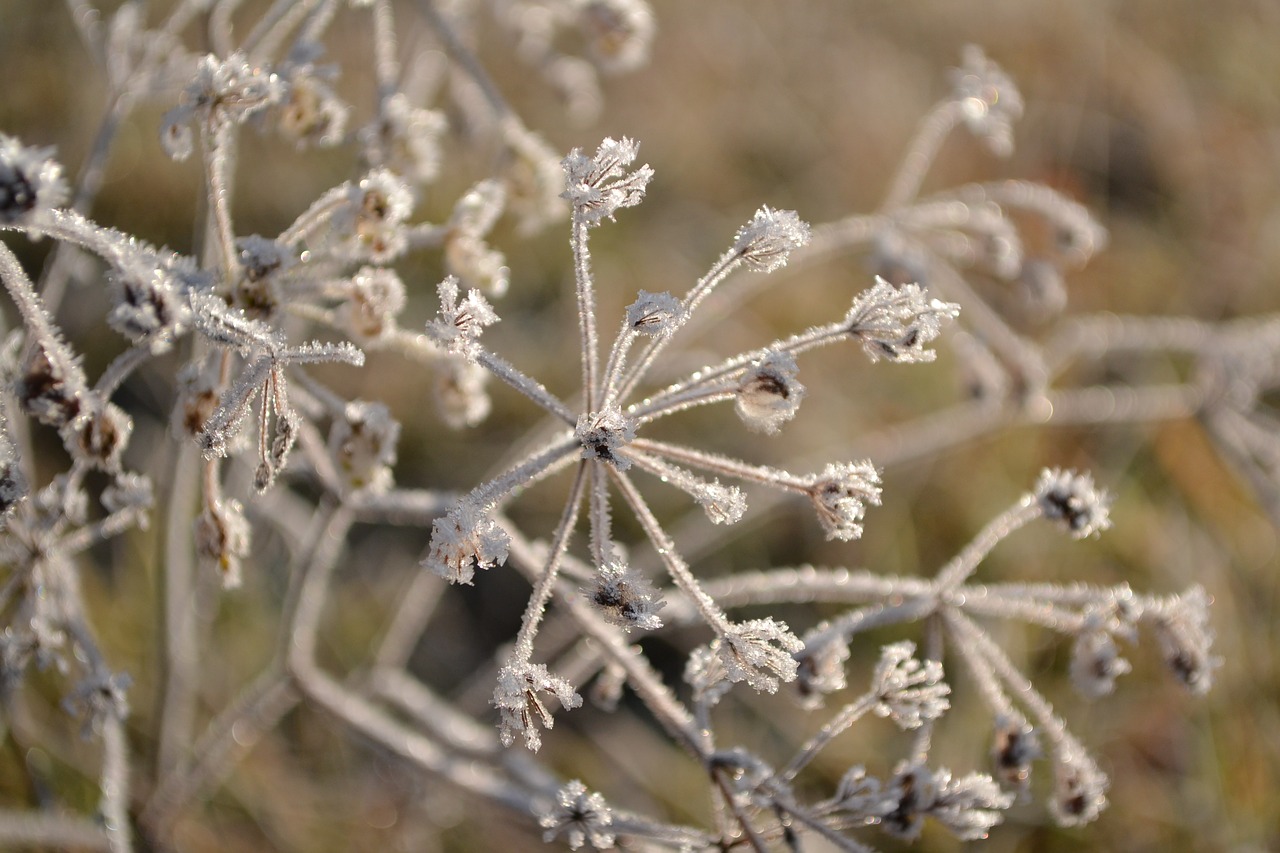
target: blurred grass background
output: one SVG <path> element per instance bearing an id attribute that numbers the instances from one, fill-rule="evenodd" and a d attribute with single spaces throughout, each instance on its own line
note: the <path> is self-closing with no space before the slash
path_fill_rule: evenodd
<path id="1" fill-rule="evenodd" d="M 1006 176 L 1047 182 L 1087 205 L 1112 233 L 1108 250 L 1069 278 L 1070 310 L 1228 318 L 1280 310 L 1280 9 L 1272 2 L 1083 1 L 1067 4 L 964 0 L 882 3 L 841 0 L 655 0 L 659 32 L 649 67 L 606 82 L 604 111 L 592 126 L 572 126 L 550 92 L 510 58 L 510 44 L 490 25 L 480 31 L 480 52 L 521 115 L 557 149 L 594 146 L 603 135 L 636 137 L 657 174 L 645 203 L 593 236 L 603 318 L 616 317 L 638 289 L 683 291 L 713 261 L 760 204 L 794 209 L 813 224 L 876 208 L 921 115 L 947 91 L 946 73 L 967 43 L 978 44 L 1016 80 L 1028 105 L 1011 159 L 999 162 L 961 132 L 945 146 L 924 191 Z M 928 576 L 1051 464 L 1087 467 L 1117 495 L 1112 532 L 1080 544 L 1036 526 L 1003 543 L 980 570 L 980 578 L 1131 583 L 1136 590 L 1167 594 L 1201 582 L 1214 597 L 1213 619 L 1224 664 L 1208 697 L 1190 698 L 1164 673 L 1151 637 L 1129 655 L 1136 667 L 1113 696 L 1090 704 L 1065 683 L 1068 644 L 1031 629 L 997 634 L 1112 775 L 1111 809 L 1084 831 L 1048 827 L 1041 799 L 1015 809 L 982 850 L 1280 851 L 1280 578 L 1276 531 L 1193 422 L 1144 426 L 1011 430 L 885 473 L 885 506 L 870 512 L 863 541 L 826 544 L 804 507 L 772 510 L 694 566 L 703 575 L 805 561 Z M 353 738 L 322 713 L 301 708 L 256 749 L 216 796 L 180 825 L 180 850 L 524 850 L 539 845 L 529 824 L 451 793 Z M 847 456 L 863 434 L 936 408 L 959 394 L 946 348 L 932 367 L 871 366 L 851 350 L 820 354 L 800 365 L 810 394 L 795 421 L 769 440 L 744 431 L 726 408 L 673 423 L 668 434 L 747 459 L 796 467 Z M 32 144 L 55 145 L 72 175 L 90 143 L 105 97 L 61 4 L 8 0 L 0 8 L 0 129 Z M 664 810 L 674 819 L 705 820 L 704 783 L 691 763 L 660 742 L 645 716 L 586 709 L 562 716 L 542 755 L 623 805 Z M 405 424 L 397 476 L 402 484 L 465 489 L 500 461 L 498 452 L 536 422 L 524 399 L 494 387 L 495 414 L 475 432 L 447 433 L 420 404 L 428 379 L 393 356 L 376 356 L 359 376 L 326 374 L 350 393 L 385 401 Z M 556 391 L 576 387 L 576 352 L 550 346 L 573 321 L 567 236 L 561 228 L 524 240 L 504 225 L 496 238 L 513 271 L 490 343 Z M 84 577 L 105 645 L 135 680 L 131 728 L 141 768 L 150 754 L 158 652 L 155 541 L 140 534 L 98 550 L 104 569 Z M 189 252 L 201 182 L 195 164 L 172 164 L 158 148 L 159 104 L 140 110 L 121 133 L 94 219 Z M 450 597 L 414 657 L 416 672 L 485 713 L 484 679 L 467 679 L 514 632 L 527 587 L 498 570 Z M 690 366 L 842 315 L 852 295 L 870 283 L 864 259 L 853 255 L 783 277 L 734 308 L 688 355 Z M 425 533 L 359 528 L 325 636 L 337 669 L 359 666 L 426 542 Z M 201 713 L 216 713 L 261 666 L 271 647 L 288 546 L 265 537 L 244 589 L 221 600 L 212 623 Z M 321 191 L 357 173 L 348 155 L 301 153 L 249 131 L 243 141 L 235 213 L 239 232 L 276 234 Z M 23 697 L 30 716 L 63 750 L 11 736 L 0 751 L 0 789 L 5 805 L 32 804 L 45 795 L 31 780 L 56 780 L 93 809 L 92 748 L 54 735 L 70 729 L 47 684 Z M 722 720 L 722 746 L 798 743 L 821 722 L 777 697 L 747 701 Z M 960 772 L 985 767 L 990 721 L 960 674 L 934 759 Z M 816 767 L 833 781 L 853 762 L 887 775 L 907 742 L 879 720 L 855 727 Z M 94 374 L 122 345 L 101 327 L 103 295 L 92 285 L 78 289 L 60 319 Z M 484 147 L 455 139 L 441 183 L 422 200 L 421 217 L 440 221 L 461 189 L 486 174 Z M 340 90 L 368 115 L 365 18 L 345 9 L 330 52 L 345 62 Z M 164 453 L 167 361 L 125 389 L 156 423 L 141 421 L 131 454 Z M 423 256 L 397 265 L 414 295 L 406 326 L 432 313 L 439 259 Z M 564 487 L 558 480 L 514 508 L 533 530 L 550 530 Z M 408 6 L 398 27 L 405 50 L 432 49 Z M 850 661 L 850 684 L 865 680 L 877 646 L 868 639 Z M 686 510 L 685 499 L 644 484 L 666 519 Z M 962 848 L 931 827 L 914 850 Z M 47 247 L 6 237 L 32 269 Z M 826 613 L 799 608 L 782 614 L 799 630 Z M 862 839 L 884 849 L 899 849 L 873 830 Z M 657 638 L 645 643 L 660 660 L 673 656 Z M 871 637 L 883 641 L 916 635 L 908 629 Z M 670 641 L 683 651 L 706 637 Z"/>

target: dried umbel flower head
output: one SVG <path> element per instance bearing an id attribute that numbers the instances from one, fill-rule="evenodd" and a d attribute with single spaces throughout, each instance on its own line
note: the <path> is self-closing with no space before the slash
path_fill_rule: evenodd
<path id="1" fill-rule="evenodd" d="M 1106 492 L 1096 489 L 1091 474 L 1054 468 L 1042 471 L 1034 490 L 1035 497 L 1045 518 L 1060 523 L 1073 538 L 1079 539 L 1099 534 L 1112 526 L 1109 516 L 1110 497 Z"/>
<path id="2" fill-rule="evenodd" d="M 129 714 L 127 691 L 133 680 L 127 673 L 112 673 L 104 671 L 95 671 L 78 683 L 71 693 L 67 695 L 63 702 L 64 709 L 82 719 L 81 735 L 86 738 L 100 734 L 106 720 L 123 721 Z"/>
<path id="3" fill-rule="evenodd" d="M 102 491 L 101 499 L 103 506 L 108 512 L 117 513 L 133 510 L 146 510 L 152 507 L 154 499 L 152 480 L 144 474 L 123 473 L 116 476 L 111 485 Z M 146 515 L 142 512 L 139 519 L 141 528 L 146 529 Z"/>
<path id="4" fill-rule="evenodd" d="M 602 795 L 597 792 L 590 792 L 580 780 L 571 780 L 557 792 L 555 806 L 539 815 L 539 823 L 544 829 L 543 842 L 550 842 L 563 835 L 570 848 L 576 850 L 587 844 L 598 850 L 614 848 L 616 837 L 610 830 L 613 820 L 612 812 Z"/>
<path id="5" fill-rule="evenodd" d="M 0 133 L 0 225 L 36 224 L 45 212 L 64 205 L 70 193 L 62 177 L 62 167 L 51 158 L 52 149 L 42 149 L 24 146 L 15 138 Z"/>
<path id="6" fill-rule="evenodd" d="M 507 189 L 500 181 L 493 179 L 485 179 L 478 182 L 462 195 L 455 204 L 449 222 L 450 231 L 482 236 L 490 232 L 503 212 L 506 203 Z"/>
<path id="7" fill-rule="evenodd" d="M 298 261 L 293 249 L 255 234 L 236 239 L 239 275 L 232 292 L 232 306 L 245 312 L 246 316 L 257 318 L 270 317 L 281 301 L 275 283 L 278 275 L 293 266 Z"/>
<path id="8" fill-rule="evenodd" d="M 190 259 L 174 255 L 156 257 L 153 264 L 140 269 L 132 265 L 126 269 L 109 271 L 108 278 L 117 291 L 115 304 L 106 317 L 108 325 L 137 344 L 146 343 L 154 354 L 165 352 L 190 324 L 191 314 L 188 296 L 194 286 L 207 277 L 197 270 Z"/>
<path id="9" fill-rule="evenodd" d="M 934 801 L 929 810 L 929 814 L 960 840 L 977 840 L 987 838 L 990 829 L 1004 820 L 1004 811 L 1013 804 L 1015 797 L 1001 790 L 993 778 L 985 774 L 973 773 L 953 779 L 949 771 L 940 769 L 935 775 L 936 792 Z"/>
<path id="10" fill-rule="evenodd" d="M 34 512 L 42 519 L 41 524 L 63 515 L 74 524 L 81 524 L 86 521 L 88 508 L 88 497 L 80 478 L 64 473 L 55 476 L 48 484 L 34 495 L 32 503 Z"/>
<path id="11" fill-rule="evenodd" d="M 495 297 L 503 296 L 508 288 L 510 272 L 504 254 L 488 245 L 484 240 L 506 207 L 507 190 L 503 183 L 495 179 L 485 179 L 475 184 L 456 201 L 444 234 L 444 256 L 448 272 L 470 287 L 476 287 Z"/>
<path id="12" fill-rule="evenodd" d="M 188 363 L 178 373 L 176 379 L 177 390 L 175 406 L 171 419 L 171 431 L 179 438 L 194 438 L 201 435 L 214 412 L 218 409 L 220 401 L 219 385 L 215 358 L 205 363 L 198 361 Z"/>
<path id="13" fill-rule="evenodd" d="M 794 211 L 760 208 L 696 284 L 657 280 L 627 308 L 612 349 L 603 338 L 600 307 L 623 304 L 602 291 L 588 245 L 595 226 L 645 197 L 652 174 L 627 138 L 563 159 L 525 129 L 522 102 L 507 104 L 481 68 L 485 13 L 518 30 L 522 57 L 569 92 L 598 77 L 590 62 L 560 54 L 565 29 L 577 26 L 600 69 L 633 68 L 647 53 L 654 23 L 645 0 L 424 0 L 416 4 L 376 0 L 177 0 L 144 14 L 145 3 L 75 1 L 85 35 L 105 63 L 113 102 L 107 131 L 189 64 L 192 78 L 165 134 L 174 154 L 201 145 L 203 227 L 195 230 L 190 259 L 146 247 L 57 205 L 67 197 L 56 165 L 37 150 L 0 144 L 0 230 L 54 237 L 66 245 L 39 289 L 0 256 L 0 275 L 23 316 L 2 365 L 28 410 L 58 427 L 73 456 L 71 469 L 14 511 L 0 543 L 0 570 L 11 569 L 0 612 L 0 691 L 15 684 L 14 672 L 61 642 L 70 671 L 92 671 L 85 690 L 115 719 L 125 712 L 91 636 L 98 590 L 73 588 L 88 547 L 143 519 L 151 484 L 120 469 L 135 375 L 150 380 L 172 362 L 152 357 L 179 340 L 198 364 L 184 374 L 176 418 L 182 443 L 198 436 L 206 464 L 186 451 L 171 480 L 175 521 L 200 493 L 195 548 L 233 584 L 249 548 L 249 526 L 237 497 L 255 463 L 257 487 L 270 485 L 297 439 L 297 483 L 254 506 L 253 525 L 273 528 L 294 562 L 288 594 L 270 677 L 227 711 L 262 735 L 294 700 L 334 711 L 334 719 L 469 795 L 539 817 L 547 837 L 578 848 L 801 849 L 805 833 L 844 849 L 864 849 L 849 833 L 876 823 L 913 838 L 929 815 L 964 839 L 982 837 L 1007 803 L 991 778 L 929 768 L 930 731 L 951 698 L 938 660 L 918 660 L 909 642 L 886 647 L 867 691 L 839 710 L 781 771 L 731 742 L 734 708 L 710 709 L 737 682 L 769 693 L 791 679 L 808 705 L 843 687 L 850 644 L 897 624 L 924 620 L 930 647 L 965 660 L 985 702 L 1003 713 L 993 754 L 1001 780 L 1023 788 L 1038 747 L 1024 711 L 1060 755 L 1058 809 L 1078 820 L 1100 806 L 1100 773 L 1070 742 L 1053 710 L 975 619 L 1013 618 L 1076 636 L 1071 671 L 1089 692 L 1104 693 L 1125 666 L 1114 648 L 1139 620 L 1158 633 L 1170 666 L 1191 690 L 1207 689 L 1213 671 L 1204 594 L 1122 601 L 1117 593 L 1079 585 L 968 583 L 993 546 L 1040 514 L 1083 536 L 1107 524 L 1091 483 L 1058 473 L 990 525 L 933 581 L 835 569 L 771 569 L 706 580 L 705 539 L 648 501 L 637 480 L 650 475 L 690 496 L 716 525 L 744 518 L 744 485 L 811 499 L 829 539 L 858 537 L 867 505 L 879 503 L 880 477 L 869 461 L 803 468 L 808 476 L 645 434 L 656 421 L 705 405 L 734 405 L 749 427 L 773 434 L 794 417 L 805 392 L 795 362 L 820 345 L 858 342 L 873 360 L 931 361 L 931 343 L 959 310 L 912 283 L 925 280 L 976 305 L 972 351 L 1000 376 L 980 382 L 992 406 L 955 409 L 973 430 L 1017 419 L 1026 390 L 1056 392 L 1093 372 L 1066 364 L 1078 340 L 1026 340 L 964 286 L 964 270 L 1013 278 L 1053 305 L 1063 259 L 1082 258 L 1097 244 L 1088 219 L 1047 188 L 1012 180 L 921 197 L 936 142 L 963 123 L 1000 151 L 1022 104 L 1010 82 L 975 49 L 967 52 L 952 96 L 930 115 L 879 211 L 822 227 L 821 253 L 871 239 L 900 275 L 858 297 L 847 317 L 706 366 L 702 351 L 734 336 L 707 334 L 680 352 L 668 348 L 710 291 L 793 261 L 812 233 Z M 569 679 L 590 679 L 655 722 L 650 735 L 678 742 L 710 778 L 713 802 L 705 830 L 614 810 L 581 782 L 553 782 L 546 762 L 492 753 L 498 741 L 472 729 L 475 679 L 443 694 L 409 676 L 436 676 L 407 660 L 436 608 L 439 579 L 423 573 L 401 600 L 367 679 L 338 677 L 314 641 L 340 613 L 344 560 L 372 525 L 434 522 L 423 569 L 459 584 L 509 558 L 532 588 L 512 650 L 476 649 L 502 665 L 492 697 L 502 742 L 537 749 L 558 708 L 581 704 Z M 446 511 L 443 480 L 395 490 L 390 476 L 400 429 L 383 406 L 339 395 L 297 364 L 359 360 L 351 344 L 299 343 L 317 327 L 432 368 L 442 418 L 454 426 L 475 423 L 490 409 L 481 379 L 490 371 L 551 416 L 524 439 L 474 449 L 501 469 Z M 510 270 L 488 237 L 504 211 L 528 225 L 559 217 L 573 205 L 571 245 L 583 384 L 558 396 L 485 345 Z M 164 847 L 228 764 L 218 760 L 244 727 L 219 714 L 203 738 L 184 740 L 192 680 L 175 678 L 156 710 L 159 760 L 142 762 L 163 776 L 177 755 L 207 784 L 169 786 L 153 777 L 131 794 L 108 742 L 102 753 L 101 815 L 35 823 L 85 832 L 89 845 L 128 849 L 133 805 L 148 843 Z M 245 236 L 241 167 L 272 152 L 236 135 L 246 119 L 304 145 L 356 142 L 360 176 L 323 194 L 274 240 Z M 53 322 L 86 306 L 60 301 L 62 267 L 79 255 L 101 255 L 119 288 L 109 322 L 132 341 L 92 385 Z M 824 745 L 871 712 L 921 730 L 891 784 L 850 769 L 831 799 L 806 802 L 818 784 L 791 784 Z M 374 94 L 369 124 L 352 140 L 328 70 L 314 65 L 333 23 L 373 38 L 372 63 L 351 78 Z M 449 163 L 449 184 L 473 166 L 492 169 L 454 204 L 431 197 L 431 222 L 409 224 L 424 184 L 440 172 L 442 114 L 412 106 L 424 96 L 450 98 L 468 122 L 469 163 Z M 386 265 L 409 248 L 440 251 L 447 278 L 425 340 L 398 328 L 406 287 Z M 908 422 L 901 443 L 870 437 L 889 463 L 945 449 L 970 433 L 946 411 L 922 430 Z M 1024 216 L 1067 231 L 1076 245 L 1043 249 L 1044 268 L 1026 262 L 1018 225 Z M 849 607 L 800 641 L 762 608 Z M 508 501 L 542 500 L 576 469 L 555 531 L 543 528 L 544 510 L 506 513 Z M 18 460 L 0 429 L 0 514 L 23 498 Z M 633 639 L 662 626 L 659 589 L 669 581 L 679 636 Z M 1232 403 L 1257 407 L 1269 375 L 1250 368 Z M 671 658 L 697 636 L 685 670 L 692 692 L 669 685 Z M 189 567 L 172 548 L 159 569 L 181 594 Z M 198 59 L 182 46 L 191 36 L 221 51 L 242 43 L 246 54 Z M 614 537 L 644 536 L 643 563 L 628 565 Z M 399 17 L 411 8 L 440 50 L 411 50 L 420 30 Z M 190 638 L 176 612 L 160 614 L 178 651 Z M 100 170 L 88 162 L 76 202 L 91 204 Z M 0 816 L 0 835 L 26 818 Z M 345 59 L 357 43 L 335 33 Z M 52 459 L 21 460 L 43 473 Z M 152 747 L 144 725 L 134 746 Z"/>
<path id="14" fill-rule="evenodd" d="M 708 518 L 714 524 L 732 524 L 740 521 L 747 509 L 746 497 L 742 490 L 733 486 L 726 486 L 716 480 L 711 482 L 702 482 L 690 489 L 690 493 L 698 504 L 702 507 Z"/>
<path id="15" fill-rule="evenodd" d="M 445 261 L 449 272 L 468 284 L 495 296 L 501 296 L 505 294 L 509 285 L 510 270 L 506 264 L 506 258 L 502 252 L 492 248 L 477 234 L 466 231 L 452 231 L 446 239 L 444 249 Z"/>
<path id="16" fill-rule="evenodd" d="M 280 103 L 272 113 L 275 127 L 283 137 L 294 142 L 298 148 L 313 146 L 327 147 L 337 145 L 343 140 L 350 114 L 350 107 L 338 97 L 331 87 L 327 78 L 334 75 L 323 73 L 310 62 L 299 64 L 288 64 L 280 70 L 287 85 Z"/>
<path id="17" fill-rule="evenodd" d="M 733 683 L 729 680 L 723 662 L 715 649 L 719 648 L 713 644 L 696 647 L 686 659 L 683 675 L 683 680 L 692 687 L 694 701 L 704 708 L 714 707 L 733 687 Z"/>
<path id="18" fill-rule="evenodd" d="M 525 234 L 533 233 L 549 224 L 564 219 L 566 209 L 562 197 L 565 186 L 565 175 L 560 157 L 540 136 L 522 129 L 507 133 L 506 142 L 512 155 L 511 162 L 506 171 L 506 180 L 509 209 L 520 221 L 519 230 Z"/>

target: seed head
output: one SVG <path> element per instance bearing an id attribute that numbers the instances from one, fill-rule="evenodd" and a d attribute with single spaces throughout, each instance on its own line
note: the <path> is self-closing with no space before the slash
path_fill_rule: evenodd
<path id="1" fill-rule="evenodd" d="M 880 505 L 880 481 L 878 473 L 869 460 L 852 463 L 828 464 L 821 474 L 810 477 L 808 492 L 828 539 L 852 540 L 860 537 L 863 529 L 861 523 L 867 503 Z"/>
<path id="2" fill-rule="evenodd" d="M 735 406 L 737 414 L 752 429 L 771 434 L 777 433 L 782 424 L 794 417 L 805 394 L 805 387 L 797 381 L 798 368 L 794 359 L 788 352 L 771 351 L 744 372 L 737 388 Z"/>
<path id="3" fill-rule="evenodd" d="M 612 220 L 617 210 L 637 205 L 643 199 L 646 187 L 654 172 L 647 164 L 628 174 L 625 170 L 637 157 L 638 143 L 625 137 L 620 140 L 605 138 L 593 157 L 588 157 L 575 147 L 562 162 L 566 188 L 561 196 L 571 202 L 587 224 L 598 225 L 605 218 Z"/>
<path id="4" fill-rule="evenodd" d="M 613 821 L 612 812 L 601 794 L 589 791 L 579 780 L 572 780 L 557 792 L 555 807 L 542 813 L 539 818 L 539 824 L 544 828 L 543 839 L 547 844 L 563 834 L 571 849 L 577 850 L 588 843 L 597 850 L 614 848 L 615 836 L 610 830 Z"/>
<path id="5" fill-rule="evenodd" d="M 555 697 L 566 710 L 581 706 L 582 699 L 565 679 L 551 675 L 545 665 L 514 662 L 506 664 L 500 671 L 492 702 L 500 714 L 500 738 L 504 746 L 510 746 L 518 734 L 523 734 L 526 747 L 535 752 L 541 747 L 541 738 L 537 723 L 549 730 L 553 728 L 554 720 L 539 693 L 548 693 Z"/>
<path id="6" fill-rule="evenodd" d="M 70 194 L 63 179 L 61 166 L 51 158 L 52 149 L 25 147 L 15 138 L 0 133 L 0 225 L 30 223 L 38 220 L 43 213 L 63 205 Z"/>
<path id="7" fill-rule="evenodd" d="M 1109 509 L 1111 499 L 1107 493 L 1096 489 L 1091 474 L 1054 468 L 1043 471 L 1036 485 L 1034 492 L 1045 518 L 1059 523 L 1076 539 L 1098 534 L 1110 528 Z"/>
<path id="8" fill-rule="evenodd" d="M 795 211 L 785 210 L 775 210 L 763 205 L 756 213 L 751 220 L 738 231 L 732 251 L 752 269 L 764 272 L 771 272 L 785 265 L 792 251 L 808 244 L 811 235 L 809 225 L 801 220 Z"/>

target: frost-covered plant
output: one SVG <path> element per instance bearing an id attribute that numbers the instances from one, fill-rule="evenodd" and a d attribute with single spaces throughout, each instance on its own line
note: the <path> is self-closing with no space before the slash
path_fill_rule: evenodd
<path id="1" fill-rule="evenodd" d="M 967 282 L 975 274 L 1052 289 L 1105 243 L 1106 234 L 1084 208 L 1049 187 L 1012 180 L 919 195 L 926 172 L 950 131 L 963 127 L 997 155 L 1008 155 L 1024 101 L 1008 76 L 977 47 L 966 48 L 949 93 L 925 118 L 877 211 L 812 227 L 796 212 L 762 205 L 695 282 L 654 281 L 612 319 L 601 310 L 592 236 L 644 201 L 655 174 L 626 136 L 558 157 L 506 100 L 470 46 L 483 9 L 513 34 L 513 52 L 584 116 L 601 95 L 598 76 L 639 68 L 655 39 L 654 15 L 644 0 L 496 0 L 488 4 L 418 0 L 408 11 L 450 59 L 450 104 L 396 44 L 406 11 L 387 0 L 281 0 L 243 20 L 233 0 L 186 0 L 149 25 L 140 4 L 126 3 L 106 20 L 85 0 L 68 3 L 105 70 L 112 103 L 95 160 L 70 184 L 50 151 L 0 133 L 0 232 L 57 244 L 40 281 L 0 242 L 0 275 L 21 323 L 5 342 L 0 410 L 0 669 L 8 723 L 21 727 L 23 694 L 52 689 L 97 741 L 98 814 L 70 817 L 62 802 L 0 814 L 0 840 L 110 849 L 167 848 L 248 751 L 302 703 L 465 796 L 510 809 L 570 848 L 798 849 L 805 834 L 859 852 L 871 826 L 910 841 L 931 821 L 962 841 L 983 839 L 1032 788 L 1034 762 L 1049 761 L 1048 815 L 1066 827 L 1091 822 L 1107 805 L 1108 776 L 987 624 L 1009 620 L 1060 634 L 1070 645 L 1070 679 L 1088 699 L 1106 697 L 1133 668 L 1119 648 L 1150 632 L 1174 678 L 1195 695 L 1209 690 L 1218 666 L 1205 589 L 1160 596 L 1118 587 L 974 580 L 983 560 L 1008 536 L 1041 520 L 1080 540 L 1111 528 L 1111 499 L 1087 473 L 1050 466 L 930 579 L 839 568 L 748 566 L 712 578 L 649 491 L 653 481 L 684 494 L 716 536 L 754 516 L 747 498 L 807 503 L 825 540 L 856 541 L 894 488 L 888 468 L 1016 423 L 1116 423 L 1198 415 L 1273 511 L 1279 506 L 1275 438 L 1257 409 L 1280 375 L 1280 322 L 1267 317 L 1221 325 L 1099 316 L 1063 321 L 1044 343 L 1026 337 Z M 661 421 L 725 402 L 765 448 L 833 390 L 799 380 L 814 350 L 854 344 L 873 370 L 923 371 L 949 345 L 970 379 L 971 398 L 895 432 L 903 439 L 882 453 L 846 454 L 797 471 L 716 446 L 663 437 Z M 610 803 L 592 782 L 561 780 L 549 730 L 592 699 L 615 710 L 626 692 L 689 760 L 712 804 L 708 825 Z M 467 453 L 506 461 L 464 493 L 396 484 L 402 428 L 375 381 L 343 393 L 368 353 L 407 359 L 445 426 L 473 427 L 491 411 L 486 377 L 506 383 L 539 410 L 526 441 Z M 163 518 L 161 652 L 154 730 L 129 743 L 130 681 L 104 649 L 81 582 L 92 547 L 150 521 L 154 503 Z M 89 217 L 114 128 L 139 103 L 166 106 L 159 133 L 164 150 L 179 161 L 199 152 L 204 221 L 193 246 L 161 250 Z M 504 218 L 526 233 L 568 221 L 579 382 L 563 388 L 499 354 L 512 319 L 502 298 L 522 280 L 498 245 Z M 816 258 L 859 247 L 872 250 L 843 317 L 690 367 L 719 341 L 693 331 L 726 308 L 720 292 L 762 286 Z M 479 676 L 487 703 L 422 680 L 411 661 L 449 583 L 482 587 L 512 568 L 531 584 L 518 629 Z M 218 657 L 222 639 L 196 617 L 272 559 L 277 538 L 291 551 L 278 640 L 260 674 L 196 733 L 201 656 Z M 257 142 L 249 127 L 298 146 L 349 150 L 352 168 L 273 236 L 240 233 L 233 171 Z M 369 568 L 359 550 L 392 524 L 417 531 L 423 550 L 368 662 L 337 674 L 320 634 L 344 603 L 334 575 Z M 99 259 L 113 301 L 103 320 L 126 344 L 96 378 L 61 326 L 76 253 Z M 992 767 L 960 773 L 931 762 L 934 733 L 945 725 L 956 672 L 990 712 Z M 729 745 L 728 699 L 783 692 L 823 719 L 789 744 Z M 1070 365 L 1167 350 L 1192 354 L 1195 369 L 1176 386 L 1074 386 Z M 886 718 L 914 735 L 905 755 L 868 755 L 831 785 L 809 769 L 826 748 L 866 717 Z M 449 162 L 449 115 L 498 151 L 491 172 L 468 181 L 439 224 L 418 214 Z M 372 91 L 349 95 L 325 52 L 339 14 L 358 17 L 371 35 Z M 133 447 L 145 412 L 125 390 L 132 376 L 166 370 L 171 448 Z M 852 663 L 866 631 L 919 623 L 921 638 L 886 644 L 869 676 Z M 1059 236 L 1050 256 L 1029 258 L 1018 221 L 1030 216 Z M 561 486 L 556 522 L 540 530 L 519 511 L 534 486 L 541 502 Z M 64 450 L 60 468 L 41 457 L 36 425 L 49 426 Z M 420 294 L 434 294 L 435 316 L 424 324 L 403 319 Z M 829 714 L 822 709 L 851 686 L 866 688 Z M 785 603 L 804 625 L 758 611 Z M 684 661 L 662 667 L 654 636 Z"/>

